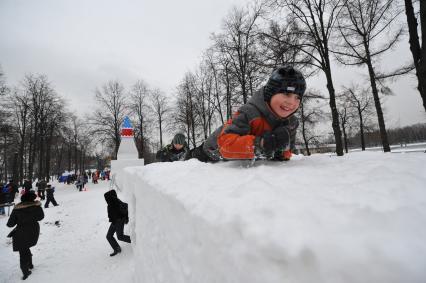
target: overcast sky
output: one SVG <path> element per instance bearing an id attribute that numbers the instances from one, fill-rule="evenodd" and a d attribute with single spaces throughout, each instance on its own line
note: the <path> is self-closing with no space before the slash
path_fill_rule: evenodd
<path id="1" fill-rule="evenodd" d="M 143 79 L 150 85 L 171 94 L 186 72 L 195 68 L 200 61 L 202 52 L 212 44 L 209 38 L 211 32 L 219 32 L 222 20 L 233 6 L 245 5 L 248 1 L 240 0 L 184 0 L 142 1 L 123 0 L 119 1 L 103 0 L 39 0 L 35 1 L 17 0 L 0 0 L 0 64 L 6 76 L 7 84 L 16 85 L 27 73 L 46 74 L 56 90 L 69 101 L 71 107 L 80 114 L 90 112 L 93 107 L 94 90 L 109 80 L 116 79 L 128 87 L 139 79 Z M 414 79 L 407 78 L 391 85 L 397 95 L 386 99 L 385 112 L 389 127 L 402 126 L 426 121 Z M 335 72 L 335 88 L 354 80 L 355 74 L 365 70 L 339 70 Z M 410 58 L 408 46 L 404 42 L 394 55 L 388 57 L 389 64 L 397 62 L 404 62 Z M 313 86 L 325 92 L 325 84 L 321 77 L 307 82 L 309 86 Z"/>

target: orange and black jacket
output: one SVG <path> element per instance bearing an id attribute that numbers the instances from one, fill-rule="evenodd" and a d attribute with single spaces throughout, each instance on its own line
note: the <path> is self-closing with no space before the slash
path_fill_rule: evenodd
<path id="1" fill-rule="evenodd" d="M 291 152 L 295 147 L 295 138 L 298 125 L 298 119 L 293 115 L 286 118 L 281 118 L 274 114 L 267 103 L 263 100 L 263 88 L 255 93 L 248 102 L 239 109 L 237 113 L 222 126 L 209 136 L 203 146 L 204 152 L 208 155 L 211 160 L 232 159 L 254 159 L 259 149 L 259 142 L 264 133 L 268 131 L 272 131 L 279 127 L 285 127 L 289 133 L 290 140 L 286 147 L 279 149 L 275 152 L 274 159 L 283 160 L 288 160 L 291 156 Z"/>

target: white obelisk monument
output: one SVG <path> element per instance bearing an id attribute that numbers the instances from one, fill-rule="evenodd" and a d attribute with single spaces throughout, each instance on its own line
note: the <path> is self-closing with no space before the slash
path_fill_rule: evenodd
<path id="1" fill-rule="evenodd" d="M 120 186 L 120 173 L 125 167 L 132 166 L 140 166 L 144 165 L 144 159 L 138 159 L 138 151 L 134 139 L 134 133 L 132 125 L 129 118 L 126 116 L 122 124 L 121 131 L 121 140 L 119 148 L 117 154 L 117 160 L 112 160 L 111 163 L 112 180 L 113 184 L 120 190 L 122 190 L 122 186 Z"/>

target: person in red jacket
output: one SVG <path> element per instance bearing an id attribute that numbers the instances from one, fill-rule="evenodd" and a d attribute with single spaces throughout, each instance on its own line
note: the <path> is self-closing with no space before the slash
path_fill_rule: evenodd
<path id="1" fill-rule="evenodd" d="M 295 141 L 296 131 L 299 124 L 295 114 L 299 107 L 306 88 L 306 82 L 301 72 L 289 66 L 280 66 L 273 71 L 266 85 L 254 94 L 247 103 L 240 108 L 237 113 L 222 126 L 212 133 L 202 145 L 191 150 L 185 159 L 196 158 L 203 162 L 224 160 L 247 159 L 253 159 L 260 157 L 276 160 L 289 160 L 295 147 Z"/>

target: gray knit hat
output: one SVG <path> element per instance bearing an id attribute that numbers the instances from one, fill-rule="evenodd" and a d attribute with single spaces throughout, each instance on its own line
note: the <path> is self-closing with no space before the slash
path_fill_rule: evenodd
<path id="1" fill-rule="evenodd" d="M 172 141 L 173 144 L 180 144 L 186 146 L 186 139 L 185 135 L 181 133 L 177 133 L 174 137 Z"/>

